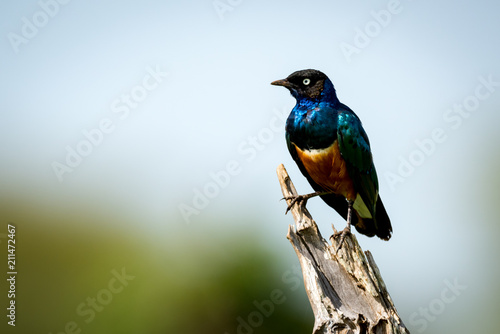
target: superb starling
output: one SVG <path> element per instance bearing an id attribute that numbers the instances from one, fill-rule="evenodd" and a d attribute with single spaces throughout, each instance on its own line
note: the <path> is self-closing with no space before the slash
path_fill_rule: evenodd
<path id="1" fill-rule="evenodd" d="M 343 231 L 339 249 L 346 234 L 350 232 L 350 224 L 354 225 L 359 233 L 372 237 L 376 235 L 383 240 L 389 240 L 392 232 L 390 220 L 378 192 L 378 180 L 367 135 L 358 116 L 347 106 L 341 103 L 337 97 L 333 84 L 325 74 L 316 70 L 308 69 L 292 73 L 286 79 L 274 81 L 270 84 L 286 87 L 297 102 L 286 121 L 286 140 L 289 151 L 301 171 L 316 192 L 315 193 L 293 197 L 288 209 L 298 201 L 304 203 L 311 197 L 320 196 L 326 203 L 337 211 L 348 223 Z"/>

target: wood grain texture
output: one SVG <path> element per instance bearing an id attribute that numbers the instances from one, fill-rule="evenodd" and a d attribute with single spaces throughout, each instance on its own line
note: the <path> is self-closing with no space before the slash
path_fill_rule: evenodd
<path id="1" fill-rule="evenodd" d="M 409 333 L 398 314 L 373 258 L 370 252 L 363 252 L 353 234 L 347 235 L 339 252 L 335 253 L 341 236 L 334 236 L 330 237 L 331 245 L 322 237 L 315 222 L 305 207 L 295 203 L 290 211 L 296 223 L 295 227 L 290 224 L 287 236 L 297 254 L 302 270 L 305 288 L 315 317 L 313 334 L 327 333 L 360 334 L 368 333 L 387 334 Z M 298 195 L 295 188 L 283 165 L 277 167 L 278 177 L 284 197 Z"/>

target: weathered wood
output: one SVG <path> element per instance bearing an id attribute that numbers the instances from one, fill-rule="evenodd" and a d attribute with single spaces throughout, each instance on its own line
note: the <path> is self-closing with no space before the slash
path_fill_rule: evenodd
<path id="1" fill-rule="evenodd" d="M 305 207 L 295 204 L 290 210 L 296 223 L 296 227 L 289 226 L 287 237 L 293 245 L 300 262 L 303 274 L 305 287 L 315 318 L 313 334 L 327 333 L 360 334 L 365 333 L 390 334 L 398 334 L 409 333 L 399 316 L 383 281 L 378 268 L 370 252 L 363 252 L 353 234 L 347 234 L 340 249 L 336 255 L 340 235 L 334 234 L 330 239 L 332 246 L 322 237 L 315 222 Z M 298 194 L 283 165 L 277 167 L 278 177 L 284 197 Z M 287 200 L 288 205 L 292 200 Z"/>

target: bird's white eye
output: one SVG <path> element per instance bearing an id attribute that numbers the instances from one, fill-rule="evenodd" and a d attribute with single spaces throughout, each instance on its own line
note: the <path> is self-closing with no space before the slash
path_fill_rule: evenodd
<path id="1" fill-rule="evenodd" d="M 303 81 L 304 86 L 305 85 L 309 85 L 311 81 L 310 80 L 309 78 L 305 78 Z"/>

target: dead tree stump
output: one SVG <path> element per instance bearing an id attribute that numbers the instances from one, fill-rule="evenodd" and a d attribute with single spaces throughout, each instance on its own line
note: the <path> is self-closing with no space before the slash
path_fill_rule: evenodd
<path id="1" fill-rule="evenodd" d="M 296 224 L 296 229 L 290 224 L 287 236 L 295 250 L 301 265 L 305 287 L 315 318 L 313 334 L 327 333 L 358 334 L 384 334 L 409 333 L 398 314 L 373 258 L 369 251 L 363 252 L 353 234 L 348 234 L 345 238 L 341 249 L 335 254 L 341 236 L 330 238 L 332 245 L 327 242 L 321 235 L 316 224 L 305 207 L 296 204 L 290 209 Z M 278 177 L 284 197 L 298 194 L 283 165 L 277 167 Z"/>

